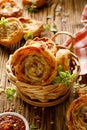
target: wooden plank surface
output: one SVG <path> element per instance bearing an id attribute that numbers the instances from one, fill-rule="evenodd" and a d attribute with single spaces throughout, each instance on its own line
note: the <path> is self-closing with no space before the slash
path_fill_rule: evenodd
<path id="1" fill-rule="evenodd" d="M 25 116 L 29 123 L 29 125 L 33 125 L 37 128 L 34 130 L 68 130 L 67 126 L 66 115 L 66 111 L 68 107 L 68 106 L 74 98 L 73 94 L 71 93 L 68 99 L 59 105 L 58 105 L 51 107 L 44 108 L 32 106 L 33 105 L 28 104 L 23 101 L 18 97 L 16 97 L 11 100 L 7 100 L 6 95 L 3 93 L 1 93 L 0 96 L 0 113 L 6 111 L 15 111 Z M 80 21 L 82 12 L 84 7 L 87 2 L 87 0 L 55 0 L 51 1 L 49 0 L 48 3 L 48 5 L 44 7 L 37 12 L 35 13 L 31 13 L 26 10 L 24 10 L 23 16 L 28 16 L 32 18 L 37 20 L 41 20 L 43 23 L 50 24 L 52 28 L 55 22 L 56 25 L 58 31 L 67 31 L 71 33 L 74 33 L 80 30 L 83 26 Z M 8 80 L 8 78 L 6 74 L 6 63 L 8 59 L 10 54 L 11 54 L 18 48 L 24 44 L 20 42 L 15 47 L 11 46 L 10 48 L 6 48 L 6 47 L 0 45 L 0 86 L 4 89 L 9 86 L 13 86 L 12 85 Z M 58 43 L 61 44 L 66 40 L 66 36 L 61 36 L 56 39 L 57 44 Z M 49 33 L 42 33 L 41 36 L 45 36 L 52 37 L 53 33 L 47 32 Z M 16 0 L 16 1 L 22 5 L 20 0 Z M 60 6 L 61 8 L 61 10 L 58 14 L 58 10 Z M 49 19 L 46 17 L 48 16 L 52 17 Z M 69 15 L 66 15 L 67 14 Z"/>

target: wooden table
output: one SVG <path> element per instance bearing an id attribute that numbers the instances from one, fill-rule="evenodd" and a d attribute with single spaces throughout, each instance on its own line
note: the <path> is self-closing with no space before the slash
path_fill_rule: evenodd
<path id="1" fill-rule="evenodd" d="M 68 130 L 67 125 L 66 116 L 66 112 L 67 108 L 73 99 L 74 97 L 72 93 L 70 95 L 68 99 L 62 103 L 58 105 L 50 107 L 43 108 L 39 107 L 36 107 L 26 103 L 27 102 L 22 101 L 19 97 L 15 97 L 9 101 L 6 97 L 5 93 L 0 93 L 0 113 L 6 111 L 14 111 L 22 114 L 28 121 L 30 126 L 32 126 L 32 125 L 36 127 L 35 130 Z M 51 0 L 51 3 L 50 0 L 48 2 L 49 4 L 36 12 L 37 13 L 31 13 L 26 10 L 24 10 L 23 16 L 25 16 L 25 15 L 33 18 L 34 19 L 40 20 L 44 22 L 42 23 L 50 24 L 52 28 L 55 23 L 58 31 L 67 31 L 74 34 L 76 32 L 80 30 L 83 26 L 80 21 L 81 19 L 81 15 L 84 7 L 87 2 L 87 0 Z M 8 80 L 8 78 L 6 74 L 6 63 L 8 59 L 10 54 L 11 54 L 18 48 L 24 44 L 25 43 L 18 43 L 15 47 L 11 46 L 10 48 L 6 48 L 6 47 L 0 45 L 0 87 L 2 87 L 4 89 L 9 86 L 11 87 L 12 85 Z M 66 40 L 66 36 L 61 36 L 56 39 L 56 41 L 60 44 L 61 44 Z M 42 33 L 41 36 L 46 36 L 50 37 L 55 34 L 52 33 L 54 32 L 45 32 L 47 33 Z M 19 2 L 20 4 L 20 0 L 16 0 Z"/>

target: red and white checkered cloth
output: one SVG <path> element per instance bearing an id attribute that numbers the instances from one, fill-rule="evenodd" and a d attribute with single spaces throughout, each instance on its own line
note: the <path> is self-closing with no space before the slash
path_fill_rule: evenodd
<path id="1" fill-rule="evenodd" d="M 85 26 L 83 27 L 85 28 L 83 28 L 78 32 L 74 34 L 75 39 L 74 44 L 74 52 L 78 57 L 80 62 L 81 70 L 80 75 L 84 75 L 87 74 L 87 5 L 86 5 L 82 13 L 81 21 L 83 22 Z M 68 39 L 64 44 L 65 46 L 69 46 L 71 43 L 71 39 Z"/>
<path id="2" fill-rule="evenodd" d="M 86 22 L 87 24 L 87 6 L 86 4 L 82 13 L 81 20 L 81 22 L 85 24 Z"/>

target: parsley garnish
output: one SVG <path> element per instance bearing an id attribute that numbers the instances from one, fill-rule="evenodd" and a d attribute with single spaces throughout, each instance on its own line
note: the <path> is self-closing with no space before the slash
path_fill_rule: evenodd
<path id="1" fill-rule="evenodd" d="M 54 23 L 52 29 L 51 27 L 51 32 L 55 32 L 53 33 L 57 32 L 57 27 L 56 23 Z"/>
<path id="2" fill-rule="evenodd" d="M 7 87 L 5 91 L 7 99 L 8 98 L 9 99 L 13 98 L 16 92 L 16 89 L 11 87 Z"/>
<path id="3" fill-rule="evenodd" d="M 28 10 L 28 11 L 32 13 L 32 12 L 36 12 L 37 10 L 36 1 L 34 0 L 32 1 L 32 5 L 25 5 L 24 8 Z"/>
<path id="4" fill-rule="evenodd" d="M 33 33 L 31 32 L 29 32 L 24 35 L 24 39 L 27 40 L 30 38 L 31 39 L 33 39 Z"/>
<path id="5" fill-rule="evenodd" d="M 31 130 L 36 129 L 36 127 L 33 123 L 31 126 L 30 124 L 30 129 L 33 129 Z"/>
<path id="6" fill-rule="evenodd" d="M 71 74 L 70 70 L 68 70 L 64 71 L 62 66 L 60 64 L 58 67 L 58 74 L 54 79 L 52 82 L 52 84 L 61 83 L 67 86 L 68 88 L 70 84 L 72 82 L 76 75 L 75 73 L 73 74 Z"/>
<path id="7" fill-rule="evenodd" d="M 26 28 L 27 27 L 26 23 L 24 23 L 22 24 L 23 28 Z"/>
<path id="8" fill-rule="evenodd" d="M 0 23 L 3 28 L 4 30 L 5 28 L 7 23 L 10 22 L 6 19 L 7 18 L 1 17 Z"/>
<path id="9" fill-rule="evenodd" d="M 48 24 L 44 24 L 43 29 L 44 27 L 44 31 L 50 31 L 50 25 Z"/>

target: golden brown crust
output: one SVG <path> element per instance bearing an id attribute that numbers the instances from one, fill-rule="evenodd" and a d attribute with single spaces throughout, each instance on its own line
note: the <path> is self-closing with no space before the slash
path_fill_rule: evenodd
<path id="1" fill-rule="evenodd" d="M 30 6 L 33 4 L 33 1 L 35 4 L 34 4 L 36 7 L 42 7 L 43 5 L 45 5 L 46 2 L 46 0 L 23 0 L 23 3 L 24 5 L 30 5 Z M 34 2 L 35 1 L 35 2 Z"/>
<path id="2" fill-rule="evenodd" d="M 60 65 L 64 66 L 63 70 L 64 68 L 65 72 L 66 70 L 70 70 L 70 57 L 71 53 L 70 50 L 66 49 L 61 49 L 57 52 L 56 56 L 57 60 L 57 64 Z"/>
<path id="3" fill-rule="evenodd" d="M 38 21 L 30 18 L 20 17 L 19 19 L 23 26 L 23 33 L 26 34 L 29 32 L 31 32 L 33 36 L 33 37 L 38 36 L 40 35 L 43 30 L 43 25 L 41 21 Z"/>
<path id="4" fill-rule="evenodd" d="M 69 130 L 86 130 L 87 128 L 87 95 L 82 95 L 84 96 L 81 96 L 72 102 L 69 107 L 67 113 L 67 122 Z"/>
<path id="5" fill-rule="evenodd" d="M 7 18 L 6 20 L 8 21 L 5 26 L 4 28 L 0 23 L 0 31 L 1 29 L 0 34 L 0 44 L 6 46 L 14 45 L 15 44 L 20 41 L 23 37 L 23 30 L 22 26 L 20 22 L 17 18 Z"/>
<path id="6" fill-rule="evenodd" d="M 22 81 L 30 84 L 37 85 L 45 85 L 50 84 L 56 75 L 57 73 L 57 65 L 56 60 L 54 56 L 54 55 L 47 50 L 43 44 L 44 44 L 43 41 L 37 41 L 39 42 L 35 41 L 31 40 L 31 41 L 29 39 L 29 42 L 33 42 L 34 43 L 30 43 L 30 44 L 23 47 L 17 50 L 12 56 L 11 64 L 13 73 L 14 73 L 19 81 Z"/>
<path id="7" fill-rule="evenodd" d="M 57 47 L 55 43 L 49 38 L 45 37 L 40 38 L 38 37 L 37 37 L 33 39 L 33 41 L 32 40 L 28 41 L 30 40 L 26 41 L 25 46 L 30 45 L 36 42 L 40 42 L 39 43 L 39 44 L 47 49 L 47 52 L 48 50 L 51 54 L 52 52 L 52 55 L 56 56 L 57 51 Z M 35 42 L 33 42 L 34 40 Z M 42 42 L 41 43 L 41 41 L 42 41 Z"/>
<path id="8" fill-rule="evenodd" d="M 23 9 L 13 0 L 0 0 L 0 17 L 18 17 L 22 15 Z"/>

